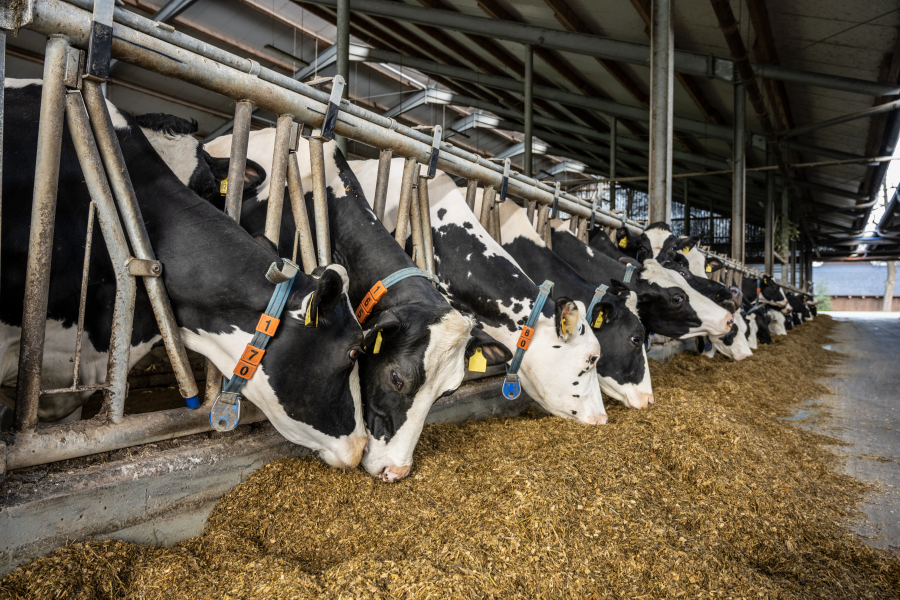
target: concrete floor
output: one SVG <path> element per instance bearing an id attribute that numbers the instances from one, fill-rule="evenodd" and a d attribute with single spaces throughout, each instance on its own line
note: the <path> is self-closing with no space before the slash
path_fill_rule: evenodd
<path id="1" fill-rule="evenodd" d="M 809 410 L 799 409 L 795 418 L 804 421 L 801 425 L 834 437 L 850 444 L 835 449 L 843 458 L 843 470 L 865 482 L 875 485 L 860 507 L 866 517 L 851 527 L 870 545 L 900 553 L 900 313 L 862 313 L 834 312 L 833 316 L 838 324 L 833 335 L 834 340 L 829 349 L 848 355 L 840 364 L 832 368 L 834 376 L 822 382 L 835 393 L 810 404 Z"/>

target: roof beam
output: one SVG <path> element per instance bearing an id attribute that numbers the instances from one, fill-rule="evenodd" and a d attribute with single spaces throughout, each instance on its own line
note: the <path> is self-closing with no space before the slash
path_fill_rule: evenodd
<path id="1" fill-rule="evenodd" d="M 649 64 L 649 46 L 602 37 L 543 28 L 524 24 L 479 17 L 448 11 L 414 6 L 382 0 L 350 0 L 351 11 L 375 15 L 491 37 L 515 42 L 645 66 Z M 770 65 L 753 65 L 758 76 L 805 85 L 809 85 L 867 95 L 877 96 L 900 93 L 900 85 L 875 82 L 792 69 Z M 689 74 L 716 77 L 732 83 L 737 80 L 734 61 L 680 50 L 675 52 L 674 67 L 676 71 Z M 337 0 L 307 0 L 315 4 L 336 8 Z"/>

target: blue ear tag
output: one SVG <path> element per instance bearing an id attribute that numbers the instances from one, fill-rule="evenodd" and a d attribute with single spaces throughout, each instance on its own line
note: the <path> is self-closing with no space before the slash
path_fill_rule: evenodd
<path id="1" fill-rule="evenodd" d="M 240 419 L 241 397 L 239 393 L 235 392 L 222 392 L 215 400 L 211 409 L 209 417 L 211 426 L 217 431 L 223 432 L 233 430 L 237 425 Z"/>
<path id="2" fill-rule="evenodd" d="M 521 388 L 518 376 L 517 374 L 508 374 L 502 385 L 502 393 L 504 397 L 511 400 L 519 397 L 521 392 Z"/>
<path id="3" fill-rule="evenodd" d="M 704 350 L 709 352 L 712 348 L 712 346 L 711 342 L 708 337 L 705 338 Z"/>

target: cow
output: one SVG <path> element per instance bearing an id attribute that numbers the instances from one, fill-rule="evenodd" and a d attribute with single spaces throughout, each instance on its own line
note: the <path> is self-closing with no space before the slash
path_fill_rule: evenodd
<path id="1" fill-rule="evenodd" d="M 788 301 L 784 296 L 780 287 L 770 275 L 764 275 L 759 278 L 743 278 L 741 290 L 744 297 L 752 304 L 760 303 L 770 305 L 777 308 L 784 308 L 788 306 Z"/>
<path id="2" fill-rule="evenodd" d="M 489 366 L 503 364 L 513 356 L 508 349 L 481 330 L 473 327 L 473 320 L 451 307 L 429 280 L 422 277 L 409 277 L 398 282 L 378 301 L 364 322 L 366 351 L 359 361 L 364 415 L 370 438 L 362 464 L 370 474 L 386 481 L 397 481 L 410 473 L 414 450 L 430 408 L 437 398 L 458 389 L 465 375 L 465 360 L 480 349 Z M 349 295 L 353 306 L 358 306 L 378 282 L 403 269 L 415 268 L 415 264 L 377 219 L 370 208 L 355 176 L 335 142 L 324 144 L 329 226 L 334 260 L 346 268 L 350 277 Z M 270 180 L 264 179 L 254 195 L 243 201 L 240 225 L 257 239 L 264 239 Z M 264 170 L 271 170 L 275 138 L 274 128 L 250 133 L 248 155 Z M 278 251 L 285 256 L 293 252 L 296 227 L 292 212 L 286 204 L 282 213 Z M 297 153 L 304 190 L 312 190 L 308 144 L 300 143 Z M 206 144 L 207 151 L 214 157 L 230 155 L 232 136 L 224 136 Z M 312 191 L 305 193 L 308 215 L 314 215 Z M 315 219 L 310 220 L 315 240 Z"/>
<path id="3" fill-rule="evenodd" d="M 590 314 L 585 315 L 601 347 L 601 354 L 597 369 L 602 392 L 635 409 L 645 408 L 654 401 L 650 375 L 644 344 L 646 333 L 640 321 L 637 309 L 637 293 L 620 290 L 617 294 L 608 291 Z M 502 246 L 533 280 L 551 279 L 556 283 L 555 292 L 589 303 L 598 287 L 582 277 L 548 248 L 535 231 L 524 210 L 511 201 L 499 204 Z M 474 213 L 480 214 L 481 199 L 477 197 Z"/>
<path id="4" fill-rule="evenodd" d="M 794 325 L 800 325 L 808 319 L 809 311 L 804 301 L 803 295 L 790 292 L 786 292 L 785 296 L 786 296 L 788 303 L 792 310 L 791 316 L 792 316 Z"/>
<path id="5" fill-rule="evenodd" d="M 787 335 L 787 330 L 792 329 L 792 324 L 787 319 L 783 311 L 769 308 L 767 314 L 771 320 L 768 328 L 770 335 Z"/>
<path id="6" fill-rule="evenodd" d="M 190 189 L 165 163 L 134 118 L 107 104 L 134 188 L 151 245 L 163 268 L 163 278 L 185 346 L 208 357 L 220 371 L 230 375 L 247 347 L 276 287 L 264 278 L 272 263 L 284 267 L 277 255 L 255 242 L 243 229 Z M 367 441 L 362 415 L 357 358 L 362 351 L 363 335 L 347 296 L 349 282 L 345 268 L 336 265 L 323 270 L 317 277 L 296 274 L 280 323 L 257 370 L 243 389 L 243 395 L 261 409 L 281 434 L 290 441 L 313 449 L 327 464 L 344 469 L 358 465 Z M 3 172 L 2 300 L 0 304 L 0 349 L 2 353 L 2 401 L 9 407 L 14 401 L 31 212 L 32 197 L 42 82 L 7 80 Z M 52 255 L 42 387 L 57 388 L 70 386 L 90 197 L 68 127 L 63 129 L 56 222 Z M 113 305 L 117 293 L 112 264 L 104 248 L 101 234 L 95 229 L 87 298 L 80 370 L 81 385 L 97 385 L 105 380 Z M 133 367 L 161 338 L 144 286 L 138 286 L 128 364 Z M 42 396 L 37 415 L 44 422 L 57 422 L 77 412 L 91 393 Z M 319 320 L 306 324 L 305 315 L 317 314 Z"/>
<path id="7" fill-rule="evenodd" d="M 683 277 L 676 272 L 665 268 L 653 259 L 646 260 L 642 265 L 631 259 L 634 271 L 631 281 L 626 283 L 626 265 L 603 254 L 586 245 L 570 232 L 558 227 L 552 231 L 552 250 L 583 277 L 592 283 L 609 285 L 611 289 L 634 291 L 638 298 L 638 312 L 645 328 L 650 332 L 673 338 L 684 339 L 705 335 L 724 335 L 729 332 L 733 323 L 733 318 L 725 309 L 720 307 L 689 286 Z"/>
<path id="8" fill-rule="evenodd" d="M 475 317 L 487 333 L 510 348 L 515 347 L 539 293 L 539 287 L 522 270 L 511 256 L 483 229 L 454 182 L 446 173 L 439 172 L 428 184 L 435 262 L 441 291 L 454 307 Z M 557 295 L 554 301 L 547 301 L 540 313 L 530 345 L 524 355 L 520 372 L 521 384 L 525 392 L 551 414 L 590 424 L 604 424 L 608 420 L 595 370 L 601 352 L 596 337 L 590 333 L 583 303 Z M 395 230 L 404 159 L 393 159 L 391 167 L 384 223 L 388 230 Z M 367 198 L 372 199 L 377 176 L 378 161 L 351 161 L 350 165 L 360 181 Z"/>

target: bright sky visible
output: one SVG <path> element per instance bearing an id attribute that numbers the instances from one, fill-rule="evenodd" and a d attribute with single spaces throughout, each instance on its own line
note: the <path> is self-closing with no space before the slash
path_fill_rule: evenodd
<path id="1" fill-rule="evenodd" d="M 878 202 L 873 209 L 863 237 L 873 237 L 876 235 L 875 230 L 876 226 L 883 216 L 885 209 L 885 197 L 882 189 L 878 196 Z M 890 161 L 885 180 L 887 187 L 887 202 L 892 197 L 900 181 L 900 160 Z M 893 155 L 896 158 L 900 157 L 900 144 L 898 144 Z M 860 252 L 864 250 L 865 245 L 860 245 L 856 250 Z"/>

